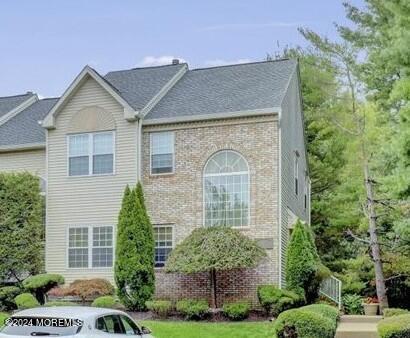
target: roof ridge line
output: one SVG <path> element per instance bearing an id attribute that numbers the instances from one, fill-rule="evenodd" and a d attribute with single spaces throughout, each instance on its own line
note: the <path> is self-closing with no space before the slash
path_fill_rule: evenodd
<path id="1" fill-rule="evenodd" d="M 7 96 L 0 96 L 0 99 L 7 98 L 11 98 L 23 96 L 36 95 L 36 93 L 32 92 L 27 92 L 24 94 L 19 94 Z"/>
<path id="2" fill-rule="evenodd" d="M 291 58 L 283 58 L 281 59 L 269 60 L 257 61 L 240 63 L 223 65 L 207 67 L 196 68 L 189 70 L 192 71 L 204 70 L 218 68 L 230 67 L 239 66 L 243 66 L 255 64 L 268 63 L 274 63 L 284 61 L 286 61 L 295 60 Z"/>
<path id="3" fill-rule="evenodd" d="M 135 70 L 145 69 L 160 68 L 170 67 L 175 66 L 184 65 L 188 65 L 188 63 L 186 62 L 180 62 L 182 63 L 174 64 L 170 64 L 153 66 L 137 67 L 126 69 L 115 70 L 107 72 L 104 76 L 104 77 L 108 75 L 107 74 L 111 73 L 120 72 L 125 72 Z"/>

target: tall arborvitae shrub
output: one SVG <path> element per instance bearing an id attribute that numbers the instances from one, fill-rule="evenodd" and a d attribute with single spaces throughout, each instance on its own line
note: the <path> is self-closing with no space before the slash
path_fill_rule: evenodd
<path id="1" fill-rule="evenodd" d="M 313 236 L 310 229 L 306 225 L 299 221 L 298 221 L 293 231 L 287 252 L 286 271 L 286 276 L 287 288 L 305 297 L 306 301 L 309 303 L 314 301 L 318 296 L 319 287 L 322 280 L 329 274 L 327 268 L 325 268 L 321 262 L 314 243 Z"/>
<path id="2" fill-rule="evenodd" d="M 141 185 L 139 184 L 136 189 L 131 190 L 127 185 L 125 190 L 118 222 L 116 248 L 115 279 L 117 287 L 118 296 L 124 305 L 131 310 L 141 310 L 145 309 L 145 302 L 152 298 L 155 288 L 154 263 L 154 243 L 152 227 L 150 223 L 148 215 L 143 202 L 143 194 Z"/>

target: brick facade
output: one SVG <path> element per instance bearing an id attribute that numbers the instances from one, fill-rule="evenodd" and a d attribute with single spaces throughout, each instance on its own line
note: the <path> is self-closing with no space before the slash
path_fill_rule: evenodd
<path id="1" fill-rule="evenodd" d="M 268 245 L 268 258 L 256 269 L 219 273 L 218 278 L 219 300 L 222 304 L 225 299 L 245 298 L 256 302 L 256 287 L 260 284 L 272 283 L 277 284 L 278 278 L 278 135 L 276 118 L 270 116 L 210 122 L 203 122 L 152 127 L 143 127 L 143 181 L 149 213 L 153 224 L 174 224 L 174 245 L 183 240 L 194 228 L 203 226 L 203 190 L 202 171 L 209 157 L 219 150 L 231 149 L 241 153 L 248 162 L 250 179 L 250 225 L 240 229 L 247 235 Z M 165 273 L 158 268 L 156 292 L 158 298 L 178 299 L 186 297 L 205 298 L 209 297 L 209 277 L 205 274 L 187 276 Z M 175 174 L 150 176 L 150 131 L 171 130 L 175 132 Z"/>

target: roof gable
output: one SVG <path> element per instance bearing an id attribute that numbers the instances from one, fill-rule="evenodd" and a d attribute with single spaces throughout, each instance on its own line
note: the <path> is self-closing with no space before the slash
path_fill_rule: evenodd
<path id="1" fill-rule="evenodd" d="M 75 79 L 64 93 L 57 102 L 45 118 L 42 124 L 43 128 L 51 129 L 55 127 L 55 120 L 58 114 L 68 101 L 86 81 L 90 78 L 94 79 L 97 83 L 113 97 L 120 105 L 124 107 L 124 118 L 128 120 L 135 120 L 137 112 L 134 109 L 112 84 L 106 80 L 93 69 L 87 65 Z"/>

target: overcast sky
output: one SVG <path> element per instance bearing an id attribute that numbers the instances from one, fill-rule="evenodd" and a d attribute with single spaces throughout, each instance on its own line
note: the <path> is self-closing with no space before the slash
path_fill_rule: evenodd
<path id="1" fill-rule="evenodd" d="M 346 23 L 341 0 L 286 0 L 208 0 L 204 1 L 156 0 L 10 0 L 0 2 L 0 96 L 12 95 L 32 91 L 46 97 L 59 96 L 87 63 L 102 74 L 114 70 L 169 63 L 172 58 L 180 58 L 189 63 L 190 68 L 195 68 L 233 63 L 264 60 L 266 54 L 281 50 L 285 46 L 307 45 L 297 31 L 298 26 L 309 27 L 334 39 L 336 35 L 333 22 Z M 360 6 L 363 0 L 352 0 Z"/>

